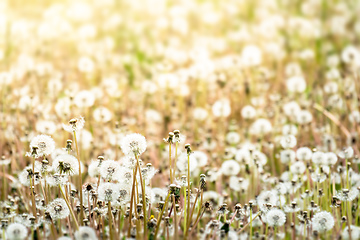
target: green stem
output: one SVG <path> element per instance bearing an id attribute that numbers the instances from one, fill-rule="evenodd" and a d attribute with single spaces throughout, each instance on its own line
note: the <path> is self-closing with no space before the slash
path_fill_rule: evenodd
<path id="1" fill-rule="evenodd" d="M 109 232 L 110 238 L 111 240 L 114 239 L 113 236 L 113 231 L 112 227 L 113 229 L 112 222 L 112 216 L 111 205 L 111 201 L 108 201 L 108 209 L 109 225 Z"/>
<path id="2" fill-rule="evenodd" d="M 153 239 L 157 239 L 157 235 L 159 230 L 161 221 L 163 214 L 164 211 L 167 205 L 170 195 L 170 193 L 168 193 L 168 194 L 165 201 L 164 205 L 157 220 L 157 224 L 155 232 L 154 237 Z"/>
<path id="3" fill-rule="evenodd" d="M 82 179 L 81 164 L 79 151 L 77 139 L 76 135 L 76 131 L 73 132 L 74 136 L 75 144 L 76 148 L 77 156 L 79 167 L 79 184 L 80 202 L 80 225 L 82 225 L 83 220 L 84 216 L 83 207 L 83 202 L 82 185 Z"/>
<path id="4" fill-rule="evenodd" d="M 144 240 L 147 236 L 147 229 L 146 222 L 147 224 L 146 216 L 147 218 L 146 210 L 146 206 L 145 189 L 144 182 L 142 176 L 139 160 L 138 156 L 135 153 L 135 157 L 137 161 L 137 163 L 140 179 L 141 186 L 142 192 L 142 203 L 143 207 L 144 225 Z"/>
<path id="5" fill-rule="evenodd" d="M 132 224 L 131 220 L 132 222 L 132 212 L 134 199 L 135 191 L 135 184 L 137 168 L 137 163 L 135 166 L 135 169 L 133 173 L 133 181 L 131 195 L 130 207 L 129 218 L 128 236 L 129 239 L 130 237 Z"/>
<path id="6" fill-rule="evenodd" d="M 250 221 L 250 234 L 250 238 L 248 239 L 252 239 L 252 221 Z M 252 208 L 250 208 L 250 220 L 252 219 Z"/>
<path id="7" fill-rule="evenodd" d="M 70 203 L 69 203 L 67 198 L 65 194 L 62 189 L 61 185 L 59 183 L 59 188 L 62 195 L 69 209 L 71 215 L 75 223 L 77 231 L 78 229 L 79 231 L 79 225 L 74 213 L 72 208 L 71 207 Z"/>
<path id="8" fill-rule="evenodd" d="M 262 213 L 260 212 L 256 215 L 255 216 L 255 217 L 251 219 L 250 217 L 250 222 L 248 223 L 244 226 L 243 227 L 243 228 L 238 231 L 237 234 L 239 234 L 246 229 L 246 227 L 250 225 L 251 223 L 252 225 L 252 222 Z M 266 228 L 266 232 L 265 236 L 267 236 L 267 225 Z"/>
<path id="9" fill-rule="evenodd" d="M 173 182 L 172 166 L 171 151 L 171 142 L 169 142 L 169 163 L 170 177 L 170 184 L 174 183 Z"/>
<path id="10" fill-rule="evenodd" d="M 190 154 L 188 154 L 188 166 L 187 173 L 188 177 L 187 175 L 188 183 L 188 188 L 187 195 L 188 193 L 187 200 L 187 222 L 188 222 L 191 220 L 189 219 L 190 215 L 190 199 L 191 195 L 190 188 Z"/>

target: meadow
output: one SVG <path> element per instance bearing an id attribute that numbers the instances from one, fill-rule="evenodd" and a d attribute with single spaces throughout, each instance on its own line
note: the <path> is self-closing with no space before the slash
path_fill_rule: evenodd
<path id="1" fill-rule="evenodd" d="M 50 239 L 58 240 L 133 239 L 162 240 L 199 239 L 207 240 L 284 239 L 334 239 L 355 240 L 360 238 L 360 1 L 352 0 L 63 0 L 0 0 L 0 234 L 1 240 Z"/>

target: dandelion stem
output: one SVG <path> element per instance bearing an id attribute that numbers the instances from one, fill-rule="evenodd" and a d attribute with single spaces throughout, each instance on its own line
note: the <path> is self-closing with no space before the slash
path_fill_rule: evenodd
<path id="1" fill-rule="evenodd" d="M 161 210 L 157 220 L 157 224 L 154 236 L 154 239 L 158 239 L 156 238 L 159 230 L 162 217 L 163 214 L 168 202 L 170 195 L 170 193 L 168 193 L 167 198 L 166 196 L 165 202 L 163 206 L 162 210 Z"/>
<path id="2" fill-rule="evenodd" d="M 252 239 L 252 221 L 250 221 L 250 235 L 249 239 Z M 252 219 L 252 207 L 250 207 L 250 219 Z"/>
<path id="3" fill-rule="evenodd" d="M 175 195 L 173 193 L 172 198 L 174 209 L 174 224 L 175 234 L 174 239 L 177 240 L 178 232 L 177 218 L 176 207 L 175 199 Z"/>
<path id="4" fill-rule="evenodd" d="M 79 165 L 79 189 L 80 197 L 79 195 L 80 201 L 80 215 L 79 219 L 80 221 L 80 225 L 82 225 L 83 220 L 84 216 L 83 207 L 83 202 L 82 185 L 82 179 L 81 164 L 79 150 L 78 143 L 76 135 L 76 131 L 73 131 L 75 144 L 76 147 L 77 157 Z"/>
<path id="5" fill-rule="evenodd" d="M 79 230 L 79 225 L 74 213 L 72 208 L 60 184 L 59 183 L 59 188 L 62 195 L 69 209 L 71 215 L 73 219 L 76 226 L 76 229 Z"/>
<path id="6" fill-rule="evenodd" d="M 131 229 L 132 225 L 131 220 L 132 222 L 132 212 L 134 199 L 135 191 L 135 184 L 137 168 L 138 165 L 136 163 L 135 168 L 133 175 L 133 181 L 131 195 L 130 207 L 129 218 L 129 223 L 128 234 L 128 238 L 130 238 Z"/>
<path id="7" fill-rule="evenodd" d="M 191 194 L 190 189 L 190 154 L 188 154 L 187 159 L 188 163 L 187 174 L 188 183 L 187 200 L 187 222 L 191 221 L 190 220 L 190 198 Z"/>
<path id="8" fill-rule="evenodd" d="M 171 151 L 171 143 L 169 140 L 169 163 L 170 177 L 170 182 L 172 185 L 173 181 L 172 166 Z"/>
<path id="9" fill-rule="evenodd" d="M 135 154 L 135 157 L 137 161 L 138 170 L 139 172 L 140 180 L 142 191 L 142 203 L 143 207 L 144 225 L 144 239 L 146 239 L 147 235 L 147 229 L 146 222 L 147 224 L 146 216 L 147 218 L 146 211 L 147 210 L 146 207 L 145 189 L 144 182 L 142 176 L 139 160 L 138 156 L 139 155 Z"/>
<path id="10" fill-rule="evenodd" d="M 243 228 L 238 231 L 237 234 L 239 234 L 246 229 L 246 227 L 250 225 L 251 223 L 252 225 L 252 223 L 261 213 L 260 211 L 254 218 L 250 219 L 250 222 L 243 226 Z M 266 227 L 266 231 L 265 236 L 267 235 L 267 225 Z"/>
<path id="11" fill-rule="evenodd" d="M 109 226 L 109 232 L 110 238 L 111 240 L 115 238 L 113 238 L 113 233 L 112 218 L 111 203 L 111 201 L 108 201 L 108 210 Z"/>

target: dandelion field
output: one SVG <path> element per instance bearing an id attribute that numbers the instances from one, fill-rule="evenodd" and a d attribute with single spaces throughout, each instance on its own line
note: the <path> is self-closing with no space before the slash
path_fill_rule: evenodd
<path id="1" fill-rule="evenodd" d="M 1 0 L 0 6 L 0 201 L 1 239 L 17 240 L 30 239 L 92 239 L 176 239 L 233 240 L 242 239 L 360 239 L 360 2 L 355 0 L 141 0 L 137 1 L 117 0 Z"/>

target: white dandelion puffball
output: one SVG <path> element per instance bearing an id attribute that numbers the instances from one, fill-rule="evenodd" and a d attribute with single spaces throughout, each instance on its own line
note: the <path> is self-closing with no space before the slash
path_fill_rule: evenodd
<path id="1" fill-rule="evenodd" d="M 325 232 L 332 229 L 333 228 L 335 223 L 334 218 L 330 212 L 325 211 L 321 211 L 321 212 L 316 213 L 313 218 L 312 221 L 313 230 L 315 230 L 319 232 Z"/>
<path id="2" fill-rule="evenodd" d="M 208 162 L 208 158 L 207 154 L 201 151 L 194 151 L 192 154 L 192 155 L 196 160 L 199 167 L 201 167 L 205 166 Z"/>
<path id="3" fill-rule="evenodd" d="M 284 225 L 286 221 L 286 217 L 285 213 L 282 210 L 274 208 L 267 212 L 265 217 L 266 219 L 267 224 L 272 227 L 276 227 Z"/>
<path id="4" fill-rule="evenodd" d="M 58 198 L 49 203 L 46 209 L 47 213 L 48 211 L 50 215 L 53 220 L 66 218 L 70 214 L 70 210 L 69 210 L 65 200 L 61 198 Z"/>
<path id="5" fill-rule="evenodd" d="M 120 172 L 121 174 L 121 167 L 119 163 L 113 160 L 106 160 L 101 163 L 99 171 L 101 177 L 107 181 L 116 180 L 120 179 L 121 177 Z"/>
<path id="6" fill-rule="evenodd" d="M 262 53 L 259 47 L 258 47 L 254 45 L 248 45 L 243 48 L 241 55 L 241 61 L 243 65 L 251 67 L 252 66 L 256 66 L 262 63 Z"/>
<path id="7" fill-rule="evenodd" d="M 261 208 L 262 208 L 268 203 L 269 203 L 273 206 L 276 206 L 278 202 L 278 197 L 274 191 L 262 191 L 256 199 L 257 203 L 257 205 Z"/>
<path id="8" fill-rule="evenodd" d="M 112 113 L 108 108 L 104 107 L 99 107 L 95 109 L 93 113 L 93 117 L 95 121 L 103 123 L 109 122 L 112 118 Z"/>
<path id="9" fill-rule="evenodd" d="M 297 123 L 301 124 L 302 125 L 308 124 L 309 123 L 313 120 L 313 116 L 312 116 L 311 112 L 310 112 L 306 110 L 302 110 L 296 113 L 296 117 Z"/>
<path id="10" fill-rule="evenodd" d="M 70 176 L 79 174 L 79 164 L 77 158 L 69 154 L 61 154 L 54 159 L 52 166 L 55 171 L 60 173 L 61 174 L 66 174 Z"/>
<path id="11" fill-rule="evenodd" d="M 240 134 L 239 134 L 236 132 L 229 132 L 228 134 L 227 132 L 225 139 L 226 137 L 226 141 L 230 144 L 234 145 L 238 143 L 239 143 L 240 139 Z"/>
<path id="12" fill-rule="evenodd" d="M 327 152 L 327 154 L 326 152 L 324 156 L 325 162 L 325 164 L 330 165 L 335 165 L 338 160 L 338 158 L 336 154 L 332 152 Z"/>
<path id="13" fill-rule="evenodd" d="M 354 225 L 350 225 L 350 236 L 349 233 L 349 226 L 346 226 L 343 230 L 341 234 L 342 239 L 347 240 L 349 239 L 356 240 L 360 239 L 360 227 Z M 350 237 L 351 235 L 351 239 Z"/>
<path id="14" fill-rule="evenodd" d="M 285 114 L 285 115 L 290 116 L 294 116 L 297 112 L 301 111 L 301 109 L 298 103 L 294 101 L 290 101 L 292 102 L 289 102 L 283 105 L 283 110 Z"/>
<path id="15" fill-rule="evenodd" d="M 312 158 L 312 154 L 313 154 L 311 149 L 307 147 L 302 147 L 298 149 L 297 148 L 296 155 L 297 159 L 303 161 L 308 161 Z"/>
<path id="16" fill-rule="evenodd" d="M 296 162 L 290 166 L 290 170 L 293 174 L 298 175 L 299 175 L 303 174 L 306 170 L 306 166 L 303 161 L 298 161 Z"/>
<path id="17" fill-rule="evenodd" d="M 285 135 L 287 136 L 282 136 L 280 142 L 280 144 L 283 148 L 288 149 L 286 148 L 291 148 L 295 147 L 297 143 L 297 138 L 296 140 L 295 136 L 291 135 Z"/>
<path id="18" fill-rule="evenodd" d="M 96 235 L 95 230 L 90 227 L 85 226 L 81 226 L 78 231 L 76 231 L 74 235 L 76 240 L 96 240 L 98 239 Z"/>
<path id="19" fill-rule="evenodd" d="M 188 157 L 187 153 L 184 152 L 179 155 L 177 160 L 176 165 L 180 172 L 185 173 L 187 172 L 188 166 Z M 189 156 L 190 172 L 193 172 L 198 166 L 197 159 L 192 155 L 194 154 L 190 154 Z"/>
<path id="20" fill-rule="evenodd" d="M 71 133 L 80 131 L 80 130 L 84 128 L 85 122 L 84 118 L 80 116 L 79 118 L 74 118 L 69 121 L 69 124 L 62 124 L 64 130 Z"/>
<path id="21" fill-rule="evenodd" d="M 28 231 L 26 227 L 23 224 L 19 223 L 11 223 L 6 229 L 6 239 L 13 240 L 21 240 L 25 239 L 28 235 Z"/>
<path id="22" fill-rule="evenodd" d="M 224 162 L 223 162 L 221 167 L 221 171 L 223 175 L 227 176 L 231 176 L 236 175 L 238 174 L 240 170 L 240 166 L 238 162 L 234 160 L 228 160 Z"/>
<path id="23" fill-rule="evenodd" d="M 231 111 L 230 101 L 227 99 L 220 99 L 213 104 L 212 108 L 212 112 L 215 117 L 227 117 L 230 115 Z"/>
<path id="24" fill-rule="evenodd" d="M 83 91 L 78 92 L 74 99 L 74 104 L 80 108 L 84 108 L 93 106 L 95 101 L 95 96 L 93 92 L 87 90 L 83 90 Z"/>
<path id="25" fill-rule="evenodd" d="M 260 135 L 264 135 L 271 132 L 272 130 L 272 125 L 270 121 L 266 119 L 262 118 L 258 119 L 251 125 L 251 126 L 249 130 L 251 134 L 259 136 Z"/>
<path id="26" fill-rule="evenodd" d="M 251 119 L 255 118 L 257 113 L 255 108 L 253 106 L 249 105 L 245 106 L 244 106 L 241 111 L 241 116 L 245 119 Z"/>
<path id="27" fill-rule="evenodd" d="M 119 190 L 116 184 L 108 182 L 107 183 L 103 183 L 99 185 L 98 192 L 98 199 L 105 202 L 113 202 L 117 200 L 117 199 L 120 195 Z"/>
<path id="28" fill-rule="evenodd" d="M 301 76 L 294 76 L 287 79 L 286 85 L 289 92 L 295 92 L 300 93 L 305 91 L 306 87 L 306 83 L 305 79 Z"/>
<path id="29" fill-rule="evenodd" d="M 46 156 L 52 153 L 55 149 L 55 143 L 53 139 L 50 136 L 46 135 L 38 135 L 31 140 L 30 145 L 30 149 L 32 149 L 35 147 L 37 147 L 37 156 L 39 157 Z"/>
<path id="30" fill-rule="evenodd" d="M 198 121 L 203 121 L 208 117 L 208 113 L 206 109 L 198 107 L 194 109 L 192 115 L 193 113 L 193 118 Z"/>
<path id="31" fill-rule="evenodd" d="M 350 122 L 355 123 L 360 123 L 360 112 L 356 110 L 352 111 L 349 115 L 349 117 L 348 117 Z"/>
<path id="32" fill-rule="evenodd" d="M 338 156 L 341 158 L 348 159 L 353 157 L 354 153 L 354 151 L 352 147 L 348 147 L 344 149 L 338 153 Z"/>
<path id="33" fill-rule="evenodd" d="M 54 134 L 56 131 L 58 127 L 57 126 L 53 121 L 41 120 L 36 123 L 36 130 L 41 133 L 48 134 Z"/>
<path id="34" fill-rule="evenodd" d="M 295 151 L 294 151 L 290 149 L 285 149 L 287 150 L 282 150 L 280 153 L 280 159 L 282 163 L 287 164 L 292 162 L 295 161 L 296 155 Z"/>
<path id="35" fill-rule="evenodd" d="M 146 150 L 147 144 L 145 137 L 140 134 L 136 133 L 132 133 L 134 134 L 129 134 L 124 137 L 121 143 L 121 148 L 124 154 L 126 155 L 133 156 L 137 155 L 137 156 L 141 154 Z"/>
<path id="36" fill-rule="evenodd" d="M 93 161 L 92 160 L 88 167 L 88 172 L 90 177 L 96 178 L 98 177 L 100 173 L 99 174 L 100 166 L 100 162 L 97 160 Z"/>
<path id="37" fill-rule="evenodd" d="M 311 159 L 312 159 L 312 162 L 316 165 L 320 165 L 325 163 L 325 154 L 323 152 L 319 151 L 315 152 L 314 152 Z"/>

